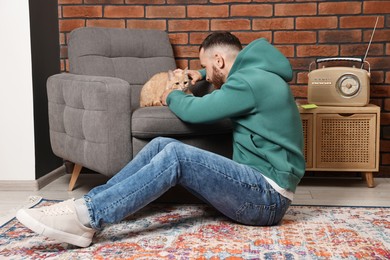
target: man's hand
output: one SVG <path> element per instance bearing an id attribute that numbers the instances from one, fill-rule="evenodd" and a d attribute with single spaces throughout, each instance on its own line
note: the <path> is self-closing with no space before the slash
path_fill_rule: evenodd
<path id="1" fill-rule="evenodd" d="M 193 86 L 196 82 L 201 80 L 202 78 L 202 77 L 201 73 L 197 70 L 188 70 L 188 75 L 192 80 L 191 79 L 191 83 Z"/>
<path id="2" fill-rule="evenodd" d="M 201 80 L 202 78 L 202 77 L 201 73 L 197 70 L 187 70 L 188 75 L 191 79 L 191 85 L 194 85 L 196 82 Z M 176 69 L 175 72 L 178 71 L 182 72 L 182 69 Z"/>
<path id="3" fill-rule="evenodd" d="M 173 90 L 174 89 L 166 89 L 163 93 L 161 97 L 160 96 L 160 100 L 163 106 L 167 106 L 167 104 L 166 100 L 168 96 Z"/>

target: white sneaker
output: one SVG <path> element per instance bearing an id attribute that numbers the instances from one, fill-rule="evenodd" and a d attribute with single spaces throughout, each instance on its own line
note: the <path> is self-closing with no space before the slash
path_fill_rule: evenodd
<path id="1" fill-rule="evenodd" d="M 22 224 L 37 233 L 56 240 L 60 242 L 66 242 L 81 247 L 86 247 L 90 245 L 95 231 L 94 229 L 86 227 L 79 221 L 74 204 L 74 199 L 70 199 L 50 206 L 28 209 L 21 209 L 17 212 L 16 217 Z"/>

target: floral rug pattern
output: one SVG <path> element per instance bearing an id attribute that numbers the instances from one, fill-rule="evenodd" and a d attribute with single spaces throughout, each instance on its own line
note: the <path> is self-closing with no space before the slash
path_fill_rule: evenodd
<path id="1" fill-rule="evenodd" d="M 118 224 L 106 226 L 103 231 L 96 234 L 92 245 L 87 248 L 80 248 L 39 236 L 23 226 L 15 218 L 0 228 L 0 259 L 167 259 L 228 259 L 232 260 L 247 259 L 390 259 L 390 208 L 338 207 L 303 206 L 291 206 L 281 224 L 273 227 L 257 227 L 241 225 L 230 221 L 211 208 L 205 205 L 152 204 Z M 37 207 L 49 204 L 53 202 L 44 200 Z"/>

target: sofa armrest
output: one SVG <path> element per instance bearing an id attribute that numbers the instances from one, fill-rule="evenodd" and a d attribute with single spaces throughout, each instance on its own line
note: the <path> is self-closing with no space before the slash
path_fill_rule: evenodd
<path id="1" fill-rule="evenodd" d="M 78 75 L 67 73 L 53 75 L 47 79 L 47 85 L 50 137 L 53 152 L 58 156 L 111 177 L 122 168 L 132 158 L 131 135 L 131 95 L 129 83 L 121 79 L 117 78 L 96 76 Z"/>

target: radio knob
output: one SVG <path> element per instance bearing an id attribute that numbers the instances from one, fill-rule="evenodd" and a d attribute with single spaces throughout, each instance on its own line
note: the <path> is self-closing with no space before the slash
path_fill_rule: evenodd
<path id="1" fill-rule="evenodd" d="M 339 78 L 336 83 L 336 88 L 339 93 L 340 94 L 345 97 L 352 97 L 356 95 L 360 90 L 360 82 L 357 76 L 352 74 L 345 74 Z"/>

